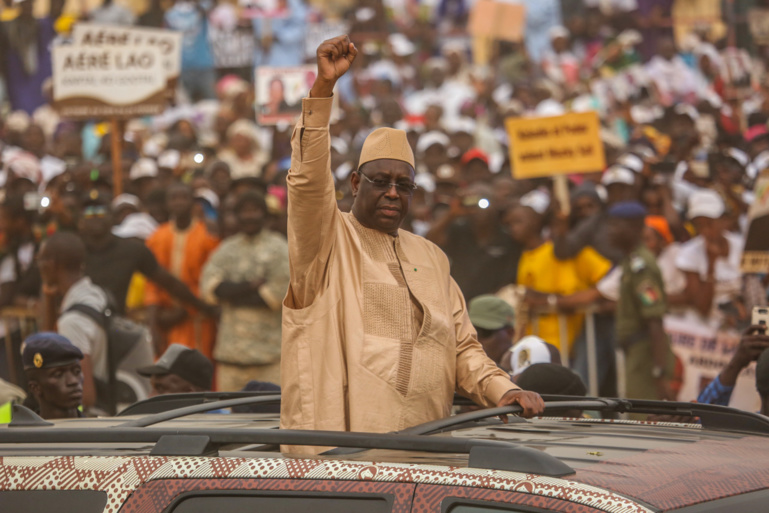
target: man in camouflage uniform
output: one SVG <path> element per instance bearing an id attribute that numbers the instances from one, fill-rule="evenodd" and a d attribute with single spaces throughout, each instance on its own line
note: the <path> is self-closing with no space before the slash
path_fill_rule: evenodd
<path id="1" fill-rule="evenodd" d="M 662 277 L 654 256 L 643 244 L 642 237 L 646 209 L 639 202 L 619 202 L 609 210 L 609 236 L 612 243 L 626 255 L 621 263 L 622 275 L 616 314 L 617 340 L 625 352 L 625 367 L 626 397 L 631 398 L 676 400 L 670 385 L 675 365 L 675 359 L 663 327 L 662 320 L 667 308 Z"/>
<path id="2" fill-rule="evenodd" d="M 201 277 L 201 291 L 206 299 L 221 304 L 222 310 L 217 339 L 213 355 L 217 365 L 217 391 L 239 391 L 251 380 L 280 384 L 281 316 L 281 304 L 289 283 L 288 249 L 286 239 L 280 234 L 263 228 L 267 215 L 267 209 L 264 198 L 256 192 L 247 191 L 238 198 L 235 209 L 240 231 L 223 242 L 207 262 Z"/>

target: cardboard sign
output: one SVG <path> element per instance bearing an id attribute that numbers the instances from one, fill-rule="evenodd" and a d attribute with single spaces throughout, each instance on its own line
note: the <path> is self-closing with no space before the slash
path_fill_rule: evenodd
<path id="1" fill-rule="evenodd" d="M 254 34 L 252 30 L 244 30 L 238 27 L 232 30 L 218 28 L 211 25 L 209 29 L 209 39 L 212 49 L 216 68 L 227 68 L 252 67 L 254 58 L 255 46 Z"/>
<path id="2" fill-rule="evenodd" d="M 158 47 L 145 44 L 136 46 L 118 45 L 87 46 L 79 45 L 66 45 L 54 46 L 52 50 L 54 106 L 62 117 L 80 119 L 99 117 L 104 118 L 126 118 L 159 114 L 165 107 L 166 78 L 164 73 L 161 53 Z"/>
<path id="3" fill-rule="evenodd" d="M 765 45 L 769 44 L 769 9 L 761 9 L 758 8 L 749 10 L 749 14 L 747 20 L 751 34 L 755 43 L 759 45 Z"/>
<path id="4" fill-rule="evenodd" d="M 308 24 L 305 36 L 305 58 L 314 61 L 316 57 L 316 53 L 317 49 L 325 40 L 330 39 L 349 32 L 351 26 L 348 22 L 341 20 L 331 20 L 312 24 Z"/>
<path id="5" fill-rule="evenodd" d="M 730 360 L 739 342 L 739 333 L 712 330 L 700 322 L 694 322 L 688 319 L 666 316 L 664 322 L 665 331 L 669 337 L 672 349 L 683 365 L 683 384 L 677 400 L 687 402 L 695 400 L 710 382 L 717 376 Z M 730 401 L 729 406 L 752 412 L 758 411 L 760 407 L 760 398 L 755 386 L 755 363 L 751 363 L 739 375 Z"/>
<path id="6" fill-rule="evenodd" d="M 316 66 L 312 65 L 284 68 L 260 67 L 256 70 L 255 87 L 257 120 L 260 125 L 273 125 L 283 122 L 292 123 L 301 112 L 302 108 L 301 99 L 307 96 L 315 80 L 317 73 Z"/>
<path id="7" fill-rule="evenodd" d="M 748 213 L 749 223 L 741 264 L 741 272 L 764 274 L 769 270 L 769 225 L 769 169 L 762 171 L 756 181 L 754 189 L 755 198 Z"/>
<path id="8" fill-rule="evenodd" d="M 160 53 L 163 73 L 170 84 L 178 78 L 181 70 L 181 54 L 182 32 L 172 30 L 114 26 L 85 23 L 78 23 L 73 27 L 72 38 L 74 45 L 86 47 L 101 47 L 105 46 L 124 47 L 136 47 L 144 45 L 157 48 Z"/>
<path id="9" fill-rule="evenodd" d="M 523 39 L 525 26 L 526 13 L 525 6 L 521 4 L 514 4 L 489 0 L 478 0 L 471 9 L 468 25 L 468 31 L 472 36 L 514 42 L 518 42 Z"/>
<path id="10" fill-rule="evenodd" d="M 583 173 L 602 171 L 606 167 L 604 150 L 600 135 L 600 122 L 596 112 L 572 113 L 560 116 L 540 118 L 510 118 L 505 122 L 510 139 L 511 164 L 513 176 L 518 179 L 552 176 L 564 174 Z"/>

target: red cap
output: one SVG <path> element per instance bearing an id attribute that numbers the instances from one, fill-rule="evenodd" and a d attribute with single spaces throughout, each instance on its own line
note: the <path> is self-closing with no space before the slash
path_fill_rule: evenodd
<path id="1" fill-rule="evenodd" d="M 475 159 L 479 159 L 483 161 L 487 165 L 489 165 L 489 159 L 487 154 L 478 148 L 473 148 L 469 150 L 462 156 L 461 161 L 462 164 L 466 164 Z"/>
<path id="2" fill-rule="evenodd" d="M 746 142 L 750 143 L 758 137 L 769 133 L 767 126 L 763 124 L 758 124 L 760 125 L 755 125 L 751 127 L 744 132 L 744 137 Z"/>

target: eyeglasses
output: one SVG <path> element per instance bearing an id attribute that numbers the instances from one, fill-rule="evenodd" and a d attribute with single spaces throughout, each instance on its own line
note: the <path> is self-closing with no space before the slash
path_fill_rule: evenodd
<path id="1" fill-rule="evenodd" d="M 102 218 L 106 216 L 109 210 L 106 206 L 87 206 L 83 211 L 83 218 L 92 218 L 96 217 L 98 218 Z"/>
<path id="2" fill-rule="evenodd" d="M 388 191 L 394 186 L 399 194 L 405 196 L 411 196 L 418 187 L 415 183 L 410 181 L 392 182 L 388 180 L 378 179 L 371 179 L 359 171 L 360 176 L 366 179 L 376 190 L 384 192 L 384 191 Z"/>

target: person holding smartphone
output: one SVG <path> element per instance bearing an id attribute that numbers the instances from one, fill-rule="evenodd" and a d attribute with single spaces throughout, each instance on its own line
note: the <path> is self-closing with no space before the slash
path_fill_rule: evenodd
<path id="1" fill-rule="evenodd" d="M 766 324 L 756 324 L 754 319 L 754 324 L 744 331 L 736 350 L 730 361 L 719 374 L 699 395 L 697 402 L 701 403 L 728 406 L 738 377 L 742 370 L 752 362 L 757 360 L 769 347 L 769 337 Z M 756 374 L 757 384 L 768 379 L 765 375 L 762 379 L 757 367 Z M 762 394 L 762 413 L 767 414 L 767 403 L 764 399 L 764 394 Z M 768 360 L 766 355 L 763 360 Z"/>

